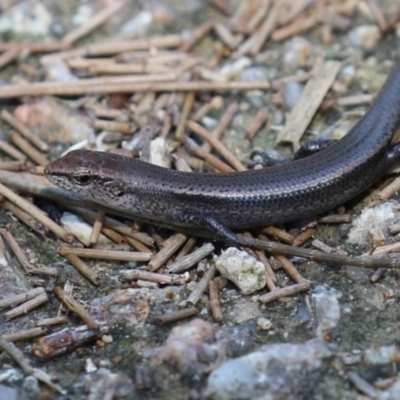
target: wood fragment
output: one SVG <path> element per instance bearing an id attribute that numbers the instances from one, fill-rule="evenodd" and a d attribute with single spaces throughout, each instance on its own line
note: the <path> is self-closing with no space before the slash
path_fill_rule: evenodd
<path id="1" fill-rule="evenodd" d="M 91 246 L 95 245 L 97 242 L 101 232 L 105 215 L 105 211 L 98 211 L 94 222 L 92 231 L 91 236 L 89 241 Z"/>
<path id="2" fill-rule="evenodd" d="M 318 239 L 314 239 L 312 242 L 312 245 L 316 248 L 324 252 L 332 254 L 336 253 L 337 254 L 348 255 L 346 254 L 348 253 L 341 249 L 332 247 L 330 246 Z"/>
<path id="3" fill-rule="evenodd" d="M 308 228 L 305 230 L 298 236 L 293 240 L 292 245 L 296 247 L 302 246 L 303 244 L 315 234 L 315 229 L 311 228 Z"/>
<path id="4" fill-rule="evenodd" d="M 296 150 L 299 146 L 299 142 L 306 129 L 317 110 L 339 71 L 341 63 L 336 61 L 326 61 L 318 68 L 313 77 L 309 80 L 304 88 L 298 101 L 288 117 L 286 125 L 279 133 L 276 142 L 291 142 Z"/>
<path id="5" fill-rule="evenodd" d="M 221 154 L 224 159 L 238 171 L 244 171 L 247 169 L 219 139 L 200 125 L 194 121 L 190 120 L 186 124 L 188 128 L 200 136 L 202 139 L 207 141 L 215 150 Z"/>
<path id="6" fill-rule="evenodd" d="M 258 111 L 258 112 L 253 120 L 250 124 L 246 129 L 245 137 L 250 140 L 254 139 L 254 138 L 258 132 L 266 122 L 268 118 L 268 113 L 266 110 L 262 109 Z"/>
<path id="7" fill-rule="evenodd" d="M 154 282 L 161 284 L 167 284 L 171 285 L 176 284 L 181 285 L 187 282 L 187 278 L 185 275 L 167 274 L 156 273 L 138 269 L 134 269 L 136 270 L 131 270 L 121 271 L 121 275 L 122 279 L 127 280 L 140 280 L 138 279 Z"/>
<path id="8" fill-rule="evenodd" d="M 213 252 L 215 248 L 212 243 L 206 243 L 195 251 L 174 262 L 167 267 L 167 271 L 170 273 L 180 273 L 186 271 Z"/>
<path id="9" fill-rule="evenodd" d="M 238 108 L 238 104 L 236 103 L 231 103 L 222 115 L 217 126 L 213 131 L 212 133 L 217 139 L 221 139 L 226 130 L 232 121 L 237 112 Z M 209 152 L 211 149 L 211 145 L 208 143 L 206 143 L 201 147 L 205 150 Z"/>
<path id="10" fill-rule="evenodd" d="M 278 299 L 284 297 L 292 296 L 303 291 L 309 290 L 311 286 L 310 282 L 306 280 L 296 284 L 277 289 L 264 295 L 260 296 L 258 300 L 262 303 L 269 303 Z"/>
<path id="11" fill-rule="evenodd" d="M 71 243 L 74 239 L 73 235 L 72 235 L 57 224 L 52 220 L 40 209 L 23 198 L 19 196 L 2 184 L 0 182 L 0 194 L 7 198 L 9 201 L 29 214 L 46 227 L 52 232 L 62 239 L 68 243 Z"/>
<path id="12" fill-rule="evenodd" d="M 44 288 L 40 287 L 38 287 L 21 294 L 9 296 L 5 298 L 0 300 L 0 310 L 10 307 L 14 307 L 20 304 L 38 296 L 44 293 L 46 293 L 45 292 Z"/>
<path id="13" fill-rule="evenodd" d="M 144 74 L 150 74 L 165 73 L 172 72 L 174 68 L 161 64 L 151 65 L 143 64 L 136 64 L 130 63 L 126 64 L 114 63 L 101 63 L 97 64 L 93 64 L 89 69 L 90 72 L 95 75 L 105 75 Z"/>
<path id="14" fill-rule="evenodd" d="M 186 305 L 191 306 L 193 306 L 197 304 L 204 292 L 207 288 L 209 283 L 214 277 L 216 272 L 216 268 L 214 264 L 209 268 L 204 275 L 197 284 L 196 286 L 189 296 L 186 301 Z"/>
<path id="15" fill-rule="evenodd" d="M 4 51 L 0 56 L 0 69 L 4 68 L 6 66 L 12 62 L 17 59 L 20 53 L 20 50 L 16 49 L 11 49 Z"/>
<path id="16" fill-rule="evenodd" d="M 47 318 L 39 320 L 35 322 L 35 326 L 39 327 L 43 327 L 61 324 L 66 324 L 70 321 L 69 320 L 66 316 L 58 316 L 60 317 Z"/>
<path id="17" fill-rule="evenodd" d="M 36 340 L 32 347 L 32 353 L 39 358 L 45 359 L 63 354 L 67 352 L 80 347 L 88 343 L 93 342 L 101 338 L 102 335 L 109 333 L 110 327 L 106 324 L 102 322 L 99 326 L 99 330 L 91 330 L 86 325 L 70 328 L 66 328 L 62 330 L 43 337 Z"/>
<path id="18" fill-rule="evenodd" d="M 250 37 L 241 44 L 233 55 L 233 58 L 236 59 L 249 53 L 254 56 L 259 52 L 262 46 L 269 36 L 274 28 L 277 22 L 279 14 L 279 10 L 284 0 L 276 0 L 273 6 L 268 15 L 264 20 L 257 30 L 254 31 Z"/>
<path id="19" fill-rule="evenodd" d="M 0 149 L 11 157 L 22 162 L 25 162 L 27 158 L 25 154 L 22 153 L 16 149 L 8 143 L 2 140 L 0 140 Z"/>
<path id="20" fill-rule="evenodd" d="M 191 151 L 198 156 L 202 158 L 209 163 L 220 172 L 234 172 L 235 170 L 228 165 L 211 154 L 207 151 L 202 149 L 202 147 L 197 145 L 194 141 L 188 137 L 184 137 L 183 140 L 184 145 Z"/>
<path id="21" fill-rule="evenodd" d="M 213 96 L 211 100 L 207 102 L 200 106 L 200 108 L 191 115 L 191 119 L 196 122 L 197 122 L 201 121 L 203 117 L 210 113 L 211 110 L 221 108 L 223 104 L 223 99 L 219 96 Z"/>
<path id="22" fill-rule="evenodd" d="M 165 264 L 170 257 L 185 243 L 188 238 L 186 234 L 176 233 L 166 240 L 164 242 L 164 246 L 157 254 L 153 255 L 148 265 L 148 270 L 152 272 L 158 270 L 161 266 Z"/>
<path id="23" fill-rule="evenodd" d="M 13 333 L 7 334 L 3 334 L 1 335 L 1 339 L 6 341 L 11 342 L 25 341 L 36 337 L 41 336 L 47 332 L 48 331 L 46 328 L 40 327 L 36 327 L 30 329 L 18 331 Z"/>
<path id="24" fill-rule="evenodd" d="M 54 292 L 60 301 L 71 311 L 78 315 L 89 328 L 95 330 L 99 330 L 99 325 L 92 317 L 84 308 L 83 306 L 65 292 L 62 288 L 58 286 L 54 288 Z"/>
<path id="25" fill-rule="evenodd" d="M 52 382 L 52 378 L 45 372 L 37 368 L 31 367 L 28 360 L 24 356 L 21 350 L 12 343 L 9 343 L 13 340 L 7 340 L 3 334 L 0 338 L 0 349 L 7 354 L 18 364 L 25 374 L 31 375 L 48 386 L 51 389 L 63 395 L 66 395 L 66 391 L 65 391 L 58 385 Z M 43 333 L 43 328 L 34 328 L 37 329 L 41 329 Z"/>
<path id="26" fill-rule="evenodd" d="M 97 119 L 93 121 L 94 128 L 99 131 L 102 130 L 112 131 L 116 131 L 121 132 L 125 134 L 131 134 L 137 129 L 135 124 L 130 122 L 103 120 Z"/>
<path id="27" fill-rule="evenodd" d="M 191 32 L 191 38 L 179 46 L 179 51 L 185 52 L 189 52 L 196 44 L 198 42 L 201 40 L 213 29 L 214 23 L 210 21 L 207 21 L 201 25 Z"/>
<path id="28" fill-rule="evenodd" d="M 390 225 L 389 224 L 387 228 L 389 232 L 391 235 L 395 235 L 400 232 L 400 223 L 394 223 Z"/>
<path id="29" fill-rule="evenodd" d="M 131 261 L 145 262 L 150 260 L 152 256 L 152 253 L 133 252 L 125 251 L 119 251 L 105 250 L 82 248 L 63 246 L 58 249 L 58 253 L 65 256 L 70 255 L 75 255 L 79 257 L 90 258 L 98 258 L 108 260 Z"/>
<path id="30" fill-rule="evenodd" d="M 150 253 L 152 253 L 152 250 L 147 246 L 138 240 L 134 238 L 128 236 L 124 237 L 121 235 L 124 240 L 133 248 L 139 252 Z M 115 235 L 119 233 L 113 231 Z M 108 231 L 112 231 L 110 229 L 106 228 Z M 102 230 L 103 233 L 104 229 L 104 227 Z"/>
<path id="31" fill-rule="evenodd" d="M 360 105 L 367 104 L 371 104 L 374 98 L 374 95 L 368 94 L 363 94 L 361 95 L 354 95 L 342 97 L 337 100 L 337 105 L 340 106 L 344 107 Z"/>
<path id="32" fill-rule="evenodd" d="M 192 250 L 196 244 L 198 240 L 197 237 L 196 237 L 192 236 L 194 237 L 189 237 L 189 238 L 175 258 L 175 261 L 177 261 L 181 259 L 187 255 L 191 253 Z"/>
<path id="33" fill-rule="evenodd" d="M 217 23 L 214 27 L 215 31 L 223 43 L 224 43 L 232 50 L 234 50 L 240 43 L 243 39 L 243 35 L 233 35 L 231 31 L 228 28 L 228 27 L 221 23 Z"/>
<path id="34" fill-rule="evenodd" d="M 49 234 L 49 229 L 39 222 L 29 214 L 24 211 L 9 201 L 5 200 L 1 202 L 1 207 L 9 211 L 18 219 L 30 228 L 41 235 L 46 236 Z"/>
<path id="35" fill-rule="evenodd" d="M 95 285 L 99 285 L 101 281 L 101 280 L 100 276 L 83 262 L 77 255 L 73 254 L 66 254 L 65 256 L 70 264 L 74 266 L 77 270 L 91 282 Z"/>
<path id="36" fill-rule="evenodd" d="M 282 267 L 286 272 L 295 282 L 300 283 L 306 281 L 306 280 L 286 257 L 282 255 L 275 255 L 274 257 L 279 261 L 282 266 Z"/>
<path id="37" fill-rule="evenodd" d="M 391 183 L 379 192 L 378 191 L 377 197 L 382 201 L 386 201 L 393 197 L 396 193 L 396 192 L 400 190 L 400 177 L 398 177 L 394 179 L 392 183 Z"/>
<path id="38" fill-rule="evenodd" d="M 175 153 L 179 158 L 182 158 L 192 170 L 198 170 L 204 168 L 205 163 L 202 159 L 189 155 L 183 147 L 179 148 L 178 149 L 173 155 L 173 157 Z"/>
<path id="39" fill-rule="evenodd" d="M 219 285 L 218 281 L 212 280 L 210 280 L 208 285 L 209 293 L 210 308 L 212 313 L 213 320 L 218 323 L 221 323 L 223 320 L 223 316 L 222 312 L 221 303 L 219 299 Z"/>
<path id="40" fill-rule="evenodd" d="M 0 117 L 15 129 L 37 148 L 42 151 L 47 152 L 49 151 L 49 147 L 47 143 L 44 142 L 25 125 L 17 119 L 10 113 L 4 109 L 0 113 Z"/>
<path id="41" fill-rule="evenodd" d="M 259 6 L 259 0 L 253 0 L 246 2 L 239 2 L 237 7 L 229 21 L 229 26 L 233 29 L 237 31 L 245 31 L 245 28 L 243 27 Z"/>
<path id="42" fill-rule="evenodd" d="M 95 29 L 102 25 L 105 21 L 111 17 L 117 12 L 121 10 L 124 5 L 124 1 L 118 1 L 112 3 L 108 6 L 101 9 L 101 11 L 96 14 L 89 19 L 83 24 L 63 37 L 62 41 L 63 43 L 72 44 L 83 37 L 87 35 Z"/>
<path id="43" fill-rule="evenodd" d="M 31 264 L 27 255 L 25 251 L 21 247 L 15 238 L 10 231 L 0 228 L 0 235 L 4 238 L 11 248 L 24 270 L 28 274 L 37 274 L 58 275 L 58 269 L 51 267 L 46 267 L 38 268 Z"/>
<path id="44" fill-rule="evenodd" d="M 134 231 L 131 227 L 113 218 L 109 217 L 105 217 L 103 223 L 105 227 L 110 228 L 121 234 L 121 235 L 131 237 L 139 241 L 148 246 L 153 246 L 154 242 L 150 236 L 143 232 L 138 232 Z M 68 209 L 76 213 L 86 220 L 93 222 L 95 221 L 97 213 L 94 211 L 83 208 L 74 206 L 69 206 Z"/>
<path id="45" fill-rule="evenodd" d="M 227 0 L 207 0 L 210 5 L 211 5 L 224 14 L 228 16 L 232 15 L 233 11 L 232 7 L 231 6 L 228 2 Z"/>
<path id="46" fill-rule="evenodd" d="M 370 276 L 369 281 L 373 284 L 374 284 L 381 280 L 385 273 L 385 270 L 380 268 L 373 272 L 374 273 Z"/>
<path id="47" fill-rule="evenodd" d="M 388 25 L 386 21 L 385 17 L 380 8 L 376 3 L 375 0 L 367 0 L 367 2 L 370 8 L 372 13 L 375 18 L 377 23 L 378 23 L 379 27 L 382 32 L 386 32 L 387 30 Z"/>
<path id="48" fill-rule="evenodd" d="M 136 283 L 136 285 L 140 288 L 146 288 L 155 289 L 159 288 L 159 284 L 155 282 L 141 280 L 137 280 Z"/>
<path id="49" fill-rule="evenodd" d="M 310 0 L 298 0 L 295 2 L 287 2 L 283 5 L 283 9 L 279 16 L 279 25 L 282 26 L 287 24 L 297 17 L 300 13 L 306 9 L 310 4 Z"/>
<path id="50" fill-rule="evenodd" d="M 271 0 L 261 0 L 260 5 L 257 9 L 257 10 L 247 22 L 246 26 L 246 30 L 249 32 L 253 32 L 266 17 L 267 13 L 269 10 L 271 4 Z"/>
<path id="51" fill-rule="evenodd" d="M 382 397 L 381 392 L 355 372 L 352 371 L 347 373 L 347 377 L 354 385 L 360 392 L 368 396 L 369 398 L 374 399 L 374 398 L 378 399 Z"/>
<path id="52" fill-rule="evenodd" d="M 49 160 L 38 151 L 31 145 L 31 143 L 26 140 L 20 135 L 15 131 L 12 131 L 10 137 L 10 141 L 20 149 L 24 153 L 37 164 L 42 166 L 46 166 L 49 162 Z"/>
<path id="53" fill-rule="evenodd" d="M 17 42 L 0 42 L 0 52 L 15 51 L 21 52 L 22 51 L 29 51 L 29 53 L 41 53 L 56 52 L 65 50 L 70 49 L 71 45 L 67 43 L 55 42 L 48 42 L 50 43 L 40 42 L 23 43 Z"/>
<path id="54" fill-rule="evenodd" d="M 0 168 L 1 170 L 16 171 L 22 171 L 26 169 L 26 163 L 23 161 L 1 161 L 0 164 Z"/>
<path id="55" fill-rule="evenodd" d="M 190 307 L 190 308 L 183 309 L 175 312 L 174 313 L 166 314 L 155 316 L 156 321 L 159 325 L 163 325 L 179 321 L 183 319 L 189 318 L 194 316 L 198 314 L 198 310 L 194 307 Z"/>
<path id="56" fill-rule="evenodd" d="M 278 239 L 283 242 L 290 244 L 294 241 L 294 236 L 282 229 L 277 228 L 273 226 L 269 226 L 265 228 L 263 228 L 262 232 L 266 234 L 274 237 Z"/>
<path id="57" fill-rule="evenodd" d="M 108 79 L 109 82 L 98 84 L 92 79 L 81 80 L 76 82 L 38 82 L 27 84 L 3 85 L 0 94 L 0 98 L 12 98 L 26 96 L 42 96 L 47 95 L 70 96 L 76 96 L 97 93 L 103 94 L 114 93 L 159 92 L 188 91 L 219 91 L 242 90 L 267 90 L 271 88 L 271 83 L 264 81 L 245 82 L 239 81 L 216 82 L 206 81 L 192 81 L 186 82 L 182 81 L 172 82 L 155 82 L 155 76 L 160 80 L 168 80 L 167 77 L 154 75 L 138 76 L 137 82 L 115 83 L 111 83 L 111 77 L 100 78 L 104 80 Z"/>
<path id="58" fill-rule="evenodd" d="M 38 307 L 43 304 L 49 300 L 47 294 L 43 292 L 27 301 L 12 309 L 8 311 L 4 314 L 6 321 L 8 321 L 15 318 L 25 314 Z"/>
<path id="59" fill-rule="evenodd" d="M 275 274 L 269 261 L 265 254 L 262 250 L 256 250 L 256 257 L 264 264 L 266 271 L 266 276 L 267 280 L 266 285 L 270 292 L 277 289 L 276 284 L 277 280 Z"/>
<path id="60" fill-rule="evenodd" d="M 281 28 L 277 29 L 272 33 L 271 38 L 274 41 L 280 41 L 288 39 L 288 38 L 298 34 L 303 33 L 313 28 L 317 25 L 319 21 L 319 15 L 315 12 L 311 12 L 311 13 L 299 15 L 293 22 Z"/>
<path id="61" fill-rule="evenodd" d="M 400 251 L 400 242 L 396 242 L 394 243 L 385 245 L 378 247 L 373 250 L 372 255 L 378 255 L 387 254 L 391 252 L 396 252 Z"/>
<path id="62" fill-rule="evenodd" d="M 274 29 L 278 22 L 279 16 L 281 9 L 285 2 L 285 0 L 275 0 L 273 5 L 267 16 L 267 17 L 261 25 L 256 34 L 252 43 L 250 50 L 251 55 L 254 56 L 258 54 L 261 49 L 263 45 Z"/>
<path id="63" fill-rule="evenodd" d="M 318 222 L 321 223 L 328 223 L 332 224 L 334 223 L 336 224 L 347 223 L 351 222 L 351 215 L 349 214 L 329 214 L 318 219 Z"/>
<path id="64" fill-rule="evenodd" d="M 178 141 L 182 139 L 185 134 L 186 123 L 193 106 L 195 98 L 195 92 L 188 92 L 185 97 L 185 99 L 180 117 L 176 130 L 175 136 Z"/>

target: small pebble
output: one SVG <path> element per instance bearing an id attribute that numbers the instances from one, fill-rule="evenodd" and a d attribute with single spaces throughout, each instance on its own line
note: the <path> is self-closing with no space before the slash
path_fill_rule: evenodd
<path id="1" fill-rule="evenodd" d="M 306 66 L 310 57 L 312 53 L 312 48 L 310 42 L 303 37 L 296 36 L 286 42 L 284 46 L 283 53 L 283 67 L 285 71 L 293 71 L 301 67 Z"/>
<path id="2" fill-rule="evenodd" d="M 261 329 L 266 331 L 271 329 L 272 327 L 272 321 L 269 319 L 265 317 L 259 317 L 257 321 L 257 326 Z"/>
<path id="3" fill-rule="evenodd" d="M 361 25 L 354 28 L 349 32 L 347 36 L 350 46 L 361 48 L 365 50 L 369 50 L 375 47 L 381 36 L 379 28 L 375 25 Z"/>
<path id="4" fill-rule="evenodd" d="M 289 110 L 293 109 L 299 99 L 304 86 L 299 83 L 299 82 L 292 80 L 285 85 L 284 94 L 284 96 L 285 102 Z"/>
<path id="5" fill-rule="evenodd" d="M 220 273 L 228 279 L 235 283 L 244 294 L 251 294 L 265 287 L 266 283 L 266 276 L 264 264 L 248 253 L 244 251 L 241 251 L 236 248 L 230 247 L 226 251 L 222 252 L 220 256 L 215 259 L 216 267 Z"/>

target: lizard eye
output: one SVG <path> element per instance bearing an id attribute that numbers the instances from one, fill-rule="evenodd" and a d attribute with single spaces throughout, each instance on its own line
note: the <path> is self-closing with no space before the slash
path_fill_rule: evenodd
<path id="1" fill-rule="evenodd" d="M 92 181 L 93 177 L 89 175 L 75 175 L 70 178 L 74 181 L 73 182 L 80 186 L 84 186 L 89 184 Z"/>

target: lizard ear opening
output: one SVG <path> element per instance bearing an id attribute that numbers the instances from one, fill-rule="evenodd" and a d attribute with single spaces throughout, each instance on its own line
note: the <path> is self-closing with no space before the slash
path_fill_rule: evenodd
<path id="1" fill-rule="evenodd" d="M 93 176 L 89 175 L 73 175 L 72 177 L 71 175 L 71 180 L 73 180 L 73 182 L 80 186 L 85 186 L 92 182 L 93 178 Z"/>

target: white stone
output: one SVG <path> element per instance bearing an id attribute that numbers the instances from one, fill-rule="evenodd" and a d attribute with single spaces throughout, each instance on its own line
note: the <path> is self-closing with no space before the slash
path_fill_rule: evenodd
<path id="1" fill-rule="evenodd" d="M 265 287 L 266 283 L 266 273 L 264 264 L 248 253 L 244 251 L 241 251 L 236 248 L 230 247 L 215 259 L 217 269 L 223 276 L 235 283 L 244 294 L 251 294 Z"/>

